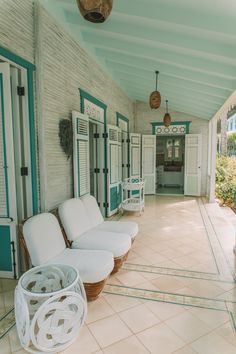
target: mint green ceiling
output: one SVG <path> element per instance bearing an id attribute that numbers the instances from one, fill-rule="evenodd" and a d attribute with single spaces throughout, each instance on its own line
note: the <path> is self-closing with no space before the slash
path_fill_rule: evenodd
<path id="1" fill-rule="evenodd" d="M 41 0 L 41 2 L 48 10 L 112 76 L 117 83 L 131 99 L 147 102 L 155 86 L 155 69 L 160 71 L 158 86 L 162 96 L 162 106 L 168 98 L 171 109 L 200 117 L 208 120 L 215 114 L 225 101 L 236 88 L 236 0 L 114 0 L 113 10 L 108 20 L 103 24 L 95 24 L 89 23 L 82 18 L 77 7 L 76 0 Z"/>

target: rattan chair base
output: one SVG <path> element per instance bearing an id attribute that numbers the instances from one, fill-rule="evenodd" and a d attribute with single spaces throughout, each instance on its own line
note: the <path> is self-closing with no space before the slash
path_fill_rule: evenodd
<path id="1" fill-rule="evenodd" d="M 129 251 L 127 253 L 122 256 L 118 257 L 115 257 L 114 260 L 114 267 L 111 273 L 112 274 L 113 274 L 117 273 L 122 266 L 125 260 L 127 259 Z"/>
<path id="2" fill-rule="evenodd" d="M 99 282 L 95 283 L 83 283 L 85 290 L 87 298 L 87 301 L 93 301 L 97 299 L 99 295 L 102 291 L 106 283 L 107 279 L 107 278 Z"/>

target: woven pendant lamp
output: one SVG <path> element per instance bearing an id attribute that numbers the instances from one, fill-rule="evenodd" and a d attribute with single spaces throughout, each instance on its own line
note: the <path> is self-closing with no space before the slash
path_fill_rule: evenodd
<path id="1" fill-rule="evenodd" d="M 160 71 L 155 71 L 156 75 L 156 90 L 151 93 L 150 97 L 149 102 L 151 109 L 156 109 L 160 107 L 161 103 L 161 97 L 160 93 L 157 89 L 158 76 L 159 72 Z"/>
<path id="2" fill-rule="evenodd" d="M 113 0 L 77 0 L 77 3 L 80 11 L 82 15 L 87 21 L 95 23 L 103 23 L 111 13 L 113 2 Z"/>
<path id="3" fill-rule="evenodd" d="M 171 123 L 171 117 L 169 113 L 168 112 L 168 100 L 166 100 L 166 112 L 163 118 L 163 122 L 165 127 L 169 127 Z"/>

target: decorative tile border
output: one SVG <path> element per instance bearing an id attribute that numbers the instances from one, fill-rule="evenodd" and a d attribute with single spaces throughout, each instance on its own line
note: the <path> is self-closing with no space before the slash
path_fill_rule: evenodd
<path id="1" fill-rule="evenodd" d="M 124 264 L 122 268 L 123 270 L 127 270 L 141 272 L 156 274 L 174 276 L 181 277 L 198 279 L 203 280 L 215 281 L 229 283 L 234 283 L 234 282 L 231 276 L 225 277 L 227 276 L 222 276 L 218 274 L 201 272 L 184 270 L 178 269 L 168 268 L 149 265 L 142 265 L 130 263 L 129 262 Z"/>
<path id="2" fill-rule="evenodd" d="M 134 288 L 126 286 L 116 285 L 107 284 L 104 290 L 104 293 L 115 295 L 124 296 L 146 300 L 150 301 L 154 301 L 168 303 L 185 306 L 195 307 L 205 309 L 210 309 L 214 310 L 228 312 L 232 326 L 236 335 L 236 303 L 218 299 L 213 299 L 202 297 L 193 296 L 157 291 L 138 288 Z"/>
<path id="3" fill-rule="evenodd" d="M 4 337 L 11 329 L 12 328 L 14 327 L 15 323 L 14 308 L 12 308 L 12 309 L 3 315 L 0 319 L 0 339 Z"/>

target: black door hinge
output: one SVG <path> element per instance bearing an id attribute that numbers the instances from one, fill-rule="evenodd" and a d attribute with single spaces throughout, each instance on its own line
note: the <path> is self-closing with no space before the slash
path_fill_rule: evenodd
<path id="1" fill-rule="evenodd" d="M 105 202 L 104 201 L 103 206 L 104 208 L 108 208 L 109 207 L 109 203 Z"/>
<path id="2" fill-rule="evenodd" d="M 125 141 L 128 143 L 130 143 L 131 142 L 129 138 Z"/>
<path id="3" fill-rule="evenodd" d="M 122 167 L 125 167 L 125 165 L 126 164 L 122 163 Z"/>
<path id="4" fill-rule="evenodd" d="M 25 87 L 21 86 L 17 86 L 17 94 L 20 96 L 24 96 L 25 94 Z"/>
<path id="5" fill-rule="evenodd" d="M 28 176 L 28 167 L 21 167 L 20 171 L 21 169 L 21 176 Z"/>
<path id="6" fill-rule="evenodd" d="M 94 133 L 94 138 L 97 139 L 99 138 L 99 133 Z"/>
<path id="7" fill-rule="evenodd" d="M 129 169 L 130 165 L 131 164 L 126 164 L 126 168 L 127 166 Z"/>
<path id="8" fill-rule="evenodd" d="M 126 142 L 124 141 L 126 140 L 122 139 L 122 143 Z"/>
<path id="9" fill-rule="evenodd" d="M 100 169 L 99 168 L 95 168 L 94 171 L 94 173 L 100 173 Z"/>
<path id="10" fill-rule="evenodd" d="M 108 173 L 108 168 L 103 168 L 103 173 L 105 173 L 103 174 Z"/>
<path id="11" fill-rule="evenodd" d="M 104 139 L 108 138 L 108 133 L 104 133 L 102 134 L 103 138 L 106 138 Z"/>
<path id="12" fill-rule="evenodd" d="M 16 264 L 17 266 L 16 262 L 16 258 L 15 254 L 16 252 L 15 245 L 14 241 L 11 241 L 12 252 L 12 256 L 13 262 L 12 261 L 13 266 L 14 278 L 15 279 L 17 278 L 16 269 Z"/>

